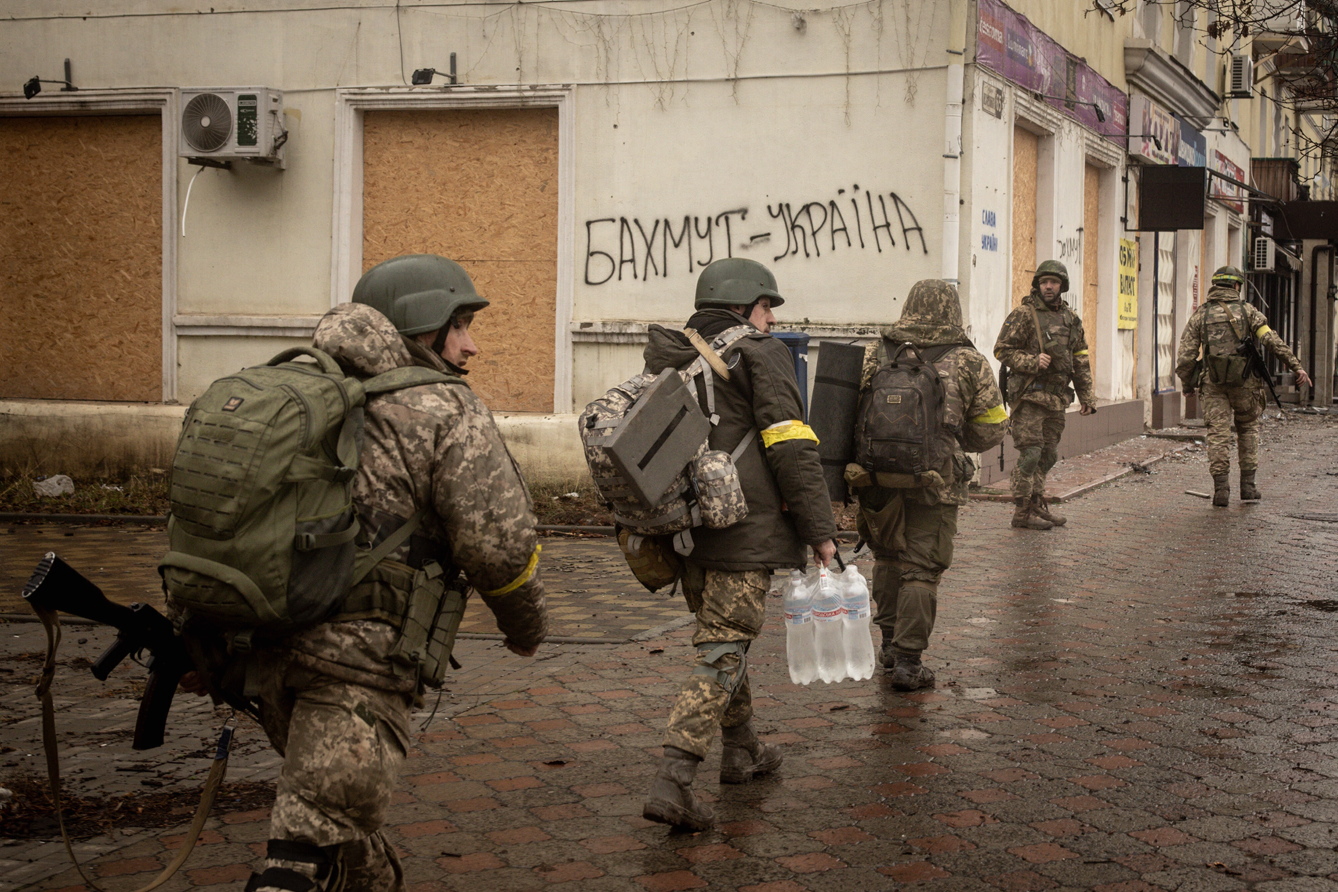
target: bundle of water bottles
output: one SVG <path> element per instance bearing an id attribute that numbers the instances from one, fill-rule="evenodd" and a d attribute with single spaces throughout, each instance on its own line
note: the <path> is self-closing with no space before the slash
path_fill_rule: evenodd
<path id="1" fill-rule="evenodd" d="M 847 679 L 860 680 L 873 677 L 875 658 L 871 635 L 871 612 L 869 586 L 854 564 L 841 564 L 841 570 L 818 566 L 806 574 L 794 569 L 783 587 L 783 607 L 787 632 L 787 657 L 790 677 L 795 684 L 806 685 L 816 680 L 832 683 Z"/>

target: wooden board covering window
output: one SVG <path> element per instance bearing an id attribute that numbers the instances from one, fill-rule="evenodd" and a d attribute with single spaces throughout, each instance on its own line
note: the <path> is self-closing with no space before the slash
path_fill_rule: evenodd
<path id="1" fill-rule="evenodd" d="M 1100 169 L 1093 165 L 1086 165 L 1084 173 L 1083 236 L 1082 299 L 1082 318 L 1086 339 L 1090 352 L 1089 358 L 1095 373 L 1098 342 L 1098 265 L 1099 247 L 1101 243 L 1099 227 L 1100 215 Z"/>
<path id="2" fill-rule="evenodd" d="M 1012 268 L 1011 307 L 1017 307 L 1029 292 L 1037 261 L 1036 247 L 1038 160 L 1039 139 L 1036 135 L 1020 127 L 1015 127 L 1013 138 L 1012 219 Z"/>
<path id="3" fill-rule="evenodd" d="M 558 110 L 538 109 L 367 111 L 364 117 L 363 271 L 388 258 L 409 253 L 436 253 L 461 263 L 491 305 L 477 315 L 471 331 L 482 353 L 469 363 L 469 384 L 494 411 L 554 411 L 558 181 Z"/>
<path id="4" fill-rule="evenodd" d="M 0 357 L 0 398 L 120 401 L 162 401 L 162 118 L 157 114 L 140 116 L 0 117 L 0 256 Z"/>

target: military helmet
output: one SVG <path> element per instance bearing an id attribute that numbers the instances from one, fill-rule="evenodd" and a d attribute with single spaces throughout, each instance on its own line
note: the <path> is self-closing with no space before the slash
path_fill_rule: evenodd
<path id="1" fill-rule="evenodd" d="M 1238 288 L 1244 284 L 1245 276 L 1242 270 L 1233 266 L 1221 266 L 1212 275 L 1211 282 L 1213 286 L 1221 285 Z"/>
<path id="2" fill-rule="evenodd" d="M 727 258 L 712 262 L 700 273 L 696 287 L 694 308 L 748 306 L 763 297 L 769 297 L 773 307 L 781 305 L 784 301 L 778 292 L 775 277 L 766 267 L 755 261 L 742 258 Z"/>
<path id="3" fill-rule="evenodd" d="M 352 302 L 370 305 L 387 317 L 401 334 L 409 336 L 435 331 L 447 325 L 453 315 L 462 310 L 476 310 L 487 306 L 489 301 L 478 295 L 468 274 L 459 264 L 438 255 L 419 254 L 399 256 L 378 264 L 364 274 L 354 287 Z"/>
<path id="4" fill-rule="evenodd" d="M 1061 280 L 1060 294 L 1068 292 L 1070 285 L 1069 278 L 1066 267 L 1062 262 L 1055 260 L 1046 260 L 1039 265 L 1032 279 L 1032 289 L 1036 291 L 1039 287 L 1039 281 L 1042 276 L 1054 276 Z"/>

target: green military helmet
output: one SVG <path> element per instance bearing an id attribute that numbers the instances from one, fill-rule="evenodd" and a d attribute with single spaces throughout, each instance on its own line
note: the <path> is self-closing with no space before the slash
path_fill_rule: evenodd
<path id="1" fill-rule="evenodd" d="M 1221 266 L 1212 275 L 1211 282 L 1213 286 L 1221 285 L 1238 288 L 1244 284 L 1245 280 L 1245 275 L 1241 269 L 1233 266 Z"/>
<path id="2" fill-rule="evenodd" d="M 352 302 L 370 305 L 387 317 L 401 334 L 409 336 L 430 332 L 443 328 L 458 311 L 475 310 L 488 306 L 489 301 L 478 295 L 468 274 L 459 264 L 440 256 L 427 254 L 399 256 L 378 264 L 364 274 L 354 287 Z"/>
<path id="3" fill-rule="evenodd" d="M 1061 280 L 1060 294 L 1068 292 L 1070 285 L 1069 278 L 1066 267 L 1062 262 L 1055 260 L 1048 260 L 1041 263 L 1034 274 L 1031 288 L 1038 291 L 1040 278 L 1047 275 L 1056 277 Z"/>
<path id="4" fill-rule="evenodd" d="M 741 258 L 727 258 L 712 262 L 700 273 L 696 287 L 694 308 L 748 306 L 764 296 L 770 298 L 772 308 L 781 305 L 784 301 L 778 292 L 775 277 L 764 265 L 752 260 Z"/>

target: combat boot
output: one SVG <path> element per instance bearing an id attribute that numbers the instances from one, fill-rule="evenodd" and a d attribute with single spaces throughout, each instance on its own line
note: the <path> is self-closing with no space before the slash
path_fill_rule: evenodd
<path id="1" fill-rule="evenodd" d="M 1228 507 L 1230 498 L 1230 492 L 1228 478 L 1226 474 L 1220 475 L 1213 475 L 1214 487 L 1212 501 L 1213 507 Z"/>
<path id="2" fill-rule="evenodd" d="M 1067 518 L 1054 512 L 1049 509 L 1047 500 L 1041 495 L 1033 494 L 1031 501 L 1032 515 L 1045 521 L 1054 526 L 1061 526 L 1067 523 Z"/>
<path id="3" fill-rule="evenodd" d="M 690 788 L 702 759 L 696 755 L 667 745 L 643 809 L 645 819 L 692 831 L 708 830 L 714 820 L 714 814 L 710 807 L 698 802 Z"/>
<path id="4" fill-rule="evenodd" d="M 899 653 L 892 672 L 891 683 L 893 688 L 899 691 L 911 691 L 935 686 L 935 675 L 932 670 L 922 664 L 920 653 Z"/>
<path id="5" fill-rule="evenodd" d="M 892 644 L 892 634 L 885 634 L 882 640 L 879 657 L 880 664 L 885 671 L 889 673 L 893 671 L 896 662 L 897 652 Z"/>
<path id="6" fill-rule="evenodd" d="M 1246 471 L 1242 470 L 1240 473 L 1240 495 L 1241 501 L 1260 501 L 1261 495 L 1255 484 L 1255 471 Z"/>
<path id="7" fill-rule="evenodd" d="M 1048 530 L 1053 528 L 1053 524 L 1034 514 L 1030 500 L 1026 498 L 1019 497 L 1014 499 L 1016 507 L 1011 523 L 1012 527 L 1037 530 Z"/>
<path id="8" fill-rule="evenodd" d="M 767 745 L 758 740 L 750 721 L 740 726 L 722 729 L 723 748 L 719 782 L 729 784 L 740 784 L 769 773 L 780 767 L 784 759 L 779 747 Z"/>

